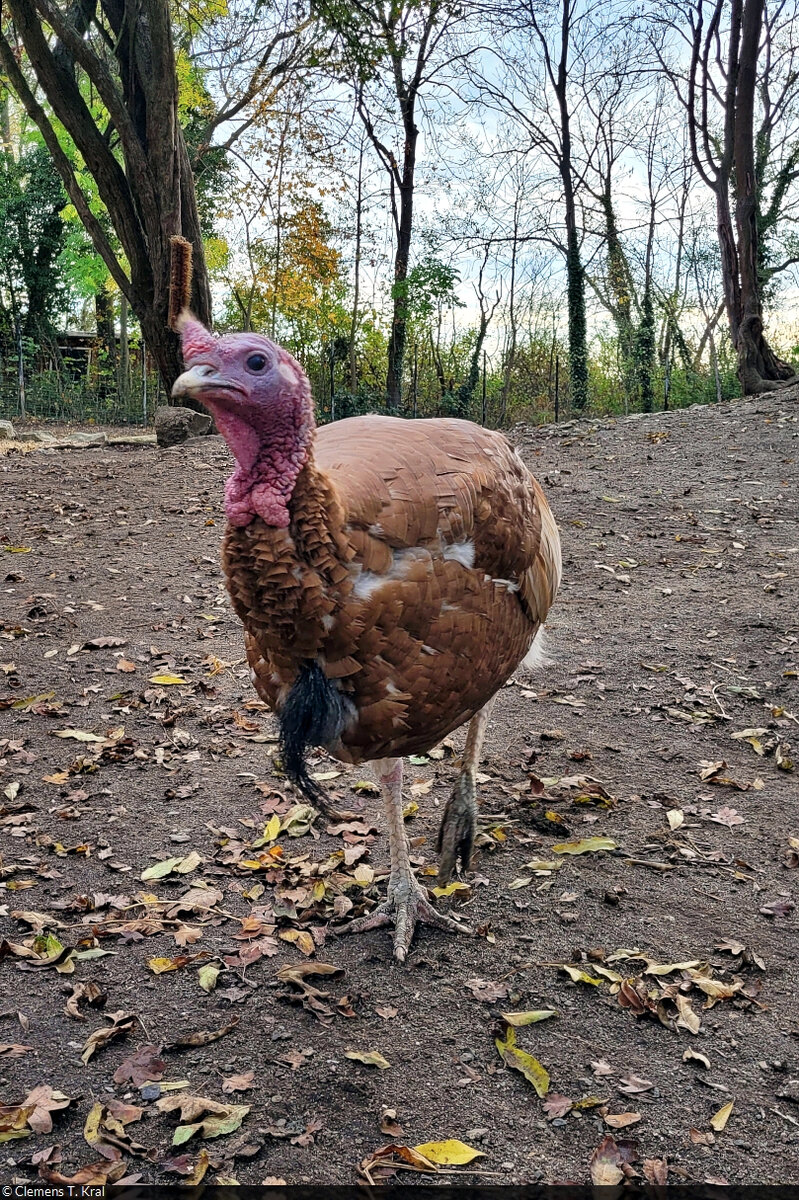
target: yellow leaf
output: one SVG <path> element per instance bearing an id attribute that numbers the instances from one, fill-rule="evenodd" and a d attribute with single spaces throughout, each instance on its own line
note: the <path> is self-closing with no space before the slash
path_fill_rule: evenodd
<path id="1" fill-rule="evenodd" d="M 528 1011 L 504 1013 L 501 1014 L 504 1020 L 510 1025 L 514 1027 L 522 1027 L 531 1024 L 536 1023 L 557 1015 L 556 1010 L 526 1010 Z"/>
<path id="2" fill-rule="evenodd" d="M 572 842 L 559 843 L 552 846 L 552 851 L 557 854 L 577 855 L 605 850 L 612 850 L 617 848 L 617 843 L 607 836 L 595 836 Z"/>
<path id="3" fill-rule="evenodd" d="M 559 967 L 566 972 L 574 982 L 582 982 L 597 986 L 601 984 L 602 980 L 591 975 L 579 968 L 570 964 L 563 964 Z"/>
<path id="4" fill-rule="evenodd" d="M 430 1142 L 415 1146 L 414 1149 L 430 1161 L 440 1165 L 465 1165 L 477 1158 L 485 1156 L 484 1152 L 480 1151 L 457 1139 L 450 1139 L 440 1142 Z"/>
<path id="5" fill-rule="evenodd" d="M 171 685 L 186 684 L 187 680 L 177 675 L 164 673 L 162 674 L 155 674 L 149 677 L 149 682 L 161 685 Z"/>
<path id="6" fill-rule="evenodd" d="M 64 730 L 54 731 L 54 736 L 72 739 L 87 743 L 98 743 L 106 741 L 106 738 L 83 730 L 75 729 L 66 729 Z"/>
<path id="7" fill-rule="evenodd" d="M 153 973 L 157 975 L 178 969 L 178 964 L 174 959 L 163 957 L 155 957 L 148 960 L 148 966 Z"/>
<path id="8" fill-rule="evenodd" d="M 349 1059 L 355 1061 L 368 1065 L 375 1066 L 382 1070 L 388 1069 L 392 1065 L 383 1055 L 376 1051 L 364 1051 L 346 1050 L 344 1056 Z"/>
<path id="9" fill-rule="evenodd" d="M 505 1038 L 495 1038 L 495 1044 L 501 1057 L 507 1066 L 520 1071 L 532 1085 L 541 1099 L 549 1092 L 550 1076 L 544 1067 L 533 1056 L 517 1047 L 515 1043 L 515 1031 L 511 1026 L 507 1031 Z"/>
<path id="10" fill-rule="evenodd" d="M 701 966 L 701 960 L 691 960 L 677 963 L 663 964 L 659 964 L 651 960 L 647 960 L 647 966 L 644 973 L 656 976 L 662 976 L 680 970 L 690 970 Z"/>
<path id="11" fill-rule="evenodd" d="M 11 546 L 5 545 L 1 548 L 6 552 L 13 553 L 30 553 L 32 549 L 31 547 L 21 546 Z"/>
<path id="12" fill-rule="evenodd" d="M 295 945 L 304 955 L 309 956 L 313 954 L 316 947 L 311 934 L 306 931 L 301 931 L 294 929 L 290 929 L 282 932 L 278 935 L 281 939 Z"/>
<path id="13" fill-rule="evenodd" d="M 212 964 L 208 964 L 201 967 L 198 972 L 198 979 L 199 985 L 204 992 L 210 993 L 216 986 L 220 968 Z"/>
<path id="14" fill-rule="evenodd" d="M 263 838 L 266 842 L 272 842 L 277 838 L 280 832 L 281 824 L 281 818 L 277 815 L 273 815 L 267 823 L 264 829 Z"/>
<path id="15" fill-rule="evenodd" d="M 191 851 L 189 855 L 182 859 L 175 867 L 175 871 L 180 874 L 187 874 L 193 872 L 201 864 L 203 860 L 200 854 L 196 851 Z"/>
<path id="16" fill-rule="evenodd" d="M 460 891 L 470 892 L 471 890 L 468 884 L 458 881 L 454 881 L 446 886 L 438 886 L 431 889 L 433 895 L 438 898 L 446 897 Z"/>
<path id="17" fill-rule="evenodd" d="M 730 1101 L 715 1113 L 710 1119 L 710 1124 L 716 1132 L 720 1132 L 724 1130 L 734 1106 L 734 1101 Z"/>

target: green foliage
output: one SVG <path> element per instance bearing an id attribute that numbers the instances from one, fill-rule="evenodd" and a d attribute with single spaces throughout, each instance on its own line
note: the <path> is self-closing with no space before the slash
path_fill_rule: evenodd
<path id="1" fill-rule="evenodd" d="M 432 256 L 426 256 L 409 271 L 405 280 L 395 282 L 391 290 L 391 299 L 405 298 L 408 319 L 424 323 L 437 311 L 463 306 L 454 290 L 460 279 L 459 272 L 452 266 L 444 263 Z"/>
<path id="2" fill-rule="evenodd" d="M 21 321 L 26 336 L 31 336 L 48 327 L 65 303 L 65 282 L 59 270 L 59 256 L 65 242 L 65 223 L 62 215 L 67 199 L 48 152 L 38 139 L 23 142 L 16 159 L 9 149 L 0 152 L 0 318 L 7 330 L 16 318 Z"/>

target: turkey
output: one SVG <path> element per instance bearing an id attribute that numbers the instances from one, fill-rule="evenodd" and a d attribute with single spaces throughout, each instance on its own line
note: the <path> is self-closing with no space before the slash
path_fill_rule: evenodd
<path id="1" fill-rule="evenodd" d="M 426 752 L 454 729 L 470 721 L 461 768 L 439 829 L 439 883 L 448 880 L 458 863 L 468 868 L 476 828 L 476 771 L 494 697 L 519 664 L 537 658 L 536 637 L 558 590 L 561 572 L 560 535 L 540 486 L 502 435 L 461 419 L 407 420 L 377 415 L 354 417 L 316 428 L 309 381 L 291 354 L 263 336 L 249 332 L 215 337 L 186 311 L 178 321 L 186 369 L 173 386 L 173 397 L 194 397 L 208 407 L 237 462 L 225 490 L 226 529 L 221 557 L 233 606 L 242 622 L 253 687 L 278 715 L 282 764 L 287 775 L 313 802 L 330 812 L 329 797 L 307 771 L 306 752 L 321 745 L 344 763 L 373 762 L 385 803 L 391 860 L 386 900 L 340 930 L 356 932 L 394 924 L 394 957 L 405 961 L 417 922 L 467 934 L 470 927 L 438 911 L 413 873 L 403 818 L 403 756 Z"/>

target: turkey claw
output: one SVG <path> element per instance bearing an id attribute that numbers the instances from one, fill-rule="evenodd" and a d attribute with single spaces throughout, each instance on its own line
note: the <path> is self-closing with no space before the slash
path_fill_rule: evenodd
<path id="1" fill-rule="evenodd" d="M 474 843 L 477 814 L 476 791 L 474 779 L 465 771 L 458 777 L 452 794 L 445 808 L 437 840 L 437 850 L 440 856 L 438 878 L 440 884 L 445 885 L 449 880 L 459 860 L 463 870 L 469 869 Z"/>
<path id="2" fill-rule="evenodd" d="M 336 929 L 336 933 L 360 933 L 394 924 L 394 957 L 401 963 L 405 963 L 417 923 L 427 924 L 442 930 L 470 935 L 473 931 L 469 926 L 437 910 L 431 902 L 426 892 L 411 875 L 409 883 L 404 877 L 395 883 L 390 880 L 387 898 L 368 914 L 355 919 Z"/>

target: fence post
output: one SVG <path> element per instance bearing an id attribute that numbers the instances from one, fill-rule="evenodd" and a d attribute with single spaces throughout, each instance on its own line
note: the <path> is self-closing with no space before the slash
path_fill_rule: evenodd
<path id="1" fill-rule="evenodd" d="M 147 388 L 146 344 L 142 336 L 140 344 L 142 371 L 142 400 L 143 422 L 145 429 L 147 425 L 147 407 L 148 401 Z"/>
<path id="2" fill-rule="evenodd" d="M 21 419 L 25 419 L 26 415 L 26 406 L 25 383 L 24 369 L 23 346 L 19 316 L 15 316 L 15 329 L 18 358 L 18 381 L 19 403 L 19 414 Z"/>
<path id="3" fill-rule="evenodd" d="M 554 415 L 555 423 L 558 423 L 559 419 L 559 354 L 557 354 L 555 358 L 555 392 Z"/>
<path id="4" fill-rule="evenodd" d="M 481 423 L 485 428 L 487 421 L 487 383 L 486 360 L 486 351 L 483 349 L 482 395 L 481 413 L 482 415 Z"/>
<path id="5" fill-rule="evenodd" d="M 418 394 L 418 344 L 414 341 L 414 355 L 413 378 L 413 417 L 415 420 L 417 416 Z"/>

